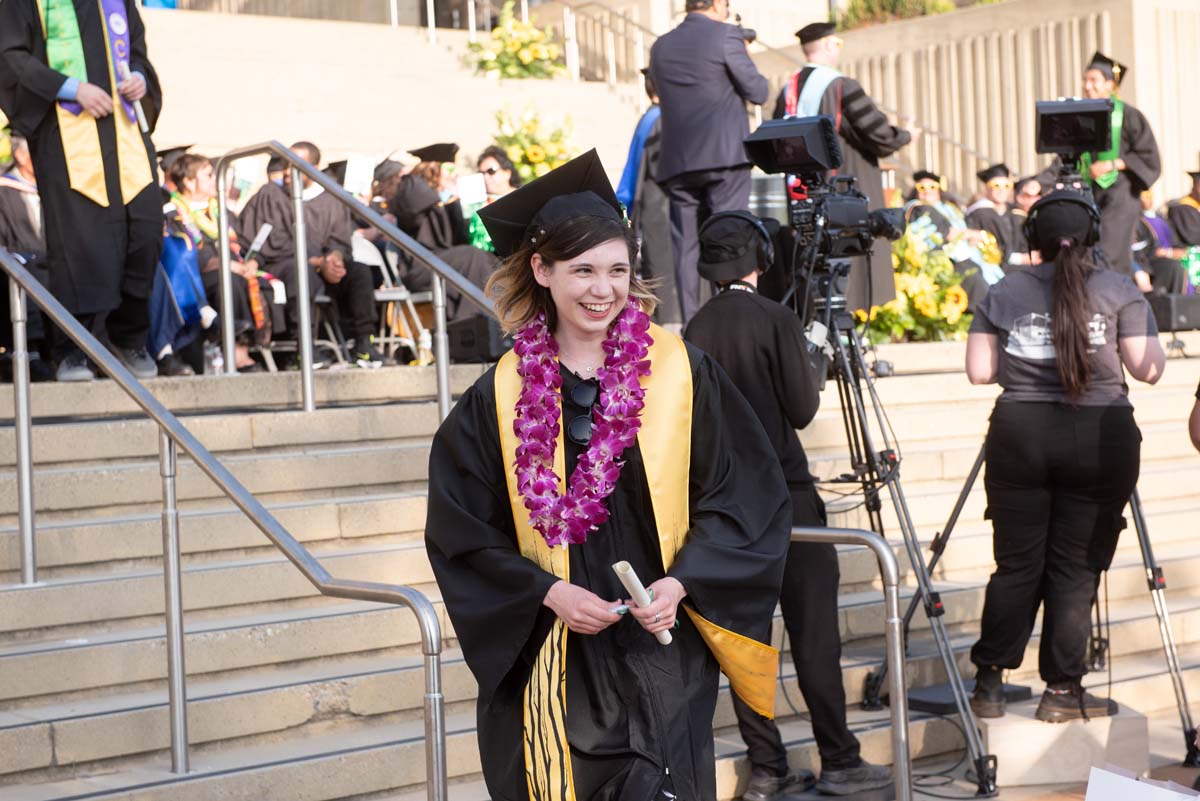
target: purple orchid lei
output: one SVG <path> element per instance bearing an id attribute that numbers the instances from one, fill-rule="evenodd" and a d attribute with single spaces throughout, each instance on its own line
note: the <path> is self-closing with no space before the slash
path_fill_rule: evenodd
<path id="1" fill-rule="evenodd" d="M 543 312 L 520 329 L 513 341 L 523 386 L 515 408 L 514 432 L 518 439 L 515 467 L 518 487 L 533 526 L 550 546 L 580 544 L 610 517 L 604 500 L 612 493 L 624 462 L 617 461 L 627 447 L 634 443 L 640 429 L 644 395 L 639 378 L 650 375 L 650 362 L 645 358 L 653 341 L 649 334 L 650 319 L 632 299 L 613 322 L 603 344 L 605 363 L 597 372 L 600 405 L 594 412 L 592 437 L 569 480 L 566 495 L 559 495 L 559 480 L 554 471 L 555 450 L 560 429 L 562 377 L 559 370 L 558 349 Z"/>

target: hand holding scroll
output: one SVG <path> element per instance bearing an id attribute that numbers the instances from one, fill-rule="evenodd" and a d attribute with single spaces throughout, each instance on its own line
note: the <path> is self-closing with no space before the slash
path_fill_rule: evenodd
<path id="1" fill-rule="evenodd" d="M 672 641 L 670 631 L 675 625 L 679 604 L 686 595 L 686 591 L 677 579 L 666 577 L 655 582 L 648 588 L 644 588 L 628 562 L 620 562 L 612 566 L 632 598 L 625 602 L 630 606 L 629 613 L 648 632 L 654 634 L 661 644 L 666 645 Z"/>

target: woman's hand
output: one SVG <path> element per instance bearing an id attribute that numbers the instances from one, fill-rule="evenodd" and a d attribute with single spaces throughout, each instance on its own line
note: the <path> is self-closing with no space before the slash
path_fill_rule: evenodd
<path id="1" fill-rule="evenodd" d="M 86 82 L 80 82 L 77 92 L 76 100 L 89 114 L 98 119 L 106 117 L 113 112 L 113 103 L 111 95 L 96 85 Z"/>
<path id="2" fill-rule="evenodd" d="M 567 626 L 574 633 L 595 635 L 620 619 L 620 615 L 611 611 L 619 602 L 607 601 L 586 589 L 560 579 L 547 592 L 543 604 L 552 610 Z"/>
<path id="3" fill-rule="evenodd" d="M 678 605 L 687 594 L 682 584 L 674 577 L 665 577 L 650 585 L 648 589 L 652 594 L 652 602 L 648 607 L 638 608 L 631 599 L 624 601 L 629 607 L 630 613 L 646 631 L 652 634 L 672 629 L 677 619 Z"/>

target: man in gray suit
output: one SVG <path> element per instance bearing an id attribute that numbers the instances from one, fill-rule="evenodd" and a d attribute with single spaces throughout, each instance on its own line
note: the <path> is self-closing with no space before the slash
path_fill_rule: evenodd
<path id="1" fill-rule="evenodd" d="M 750 134 L 746 102 L 762 105 L 768 97 L 768 80 L 758 72 L 749 56 L 740 29 L 724 22 L 729 13 L 728 0 L 687 0 L 687 17 L 674 29 L 657 40 L 651 49 L 650 72 L 660 96 L 662 128 L 661 153 L 655 178 L 670 200 L 671 237 L 681 316 L 685 324 L 701 305 L 701 281 L 697 268 L 699 249 L 697 233 L 701 214 L 748 208 L 751 181 L 750 164 L 741 142 Z"/>

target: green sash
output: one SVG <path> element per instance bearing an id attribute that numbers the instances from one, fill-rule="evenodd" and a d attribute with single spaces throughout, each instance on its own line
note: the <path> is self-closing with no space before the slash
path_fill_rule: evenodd
<path id="1" fill-rule="evenodd" d="M 88 80 L 83 47 L 76 14 L 72 0 L 39 0 L 44 15 L 48 66 L 53 69 L 82 82 Z"/>
<path id="2" fill-rule="evenodd" d="M 1080 160 L 1078 170 L 1085 183 L 1094 183 L 1106 190 L 1114 185 L 1119 175 L 1119 171 L 1115 169 L 1092 180 L 1090 174 L 1091 164 L 1103 161 L 1115 161 L 1120 155 L 1120 144 L 1123 122 L 1123 114 L 1124 106 L 1122 100 L 1114 98 L 1111 125 L 1111 148 L 1094 156 L 1089 153 L 1085 153 Z"/>

